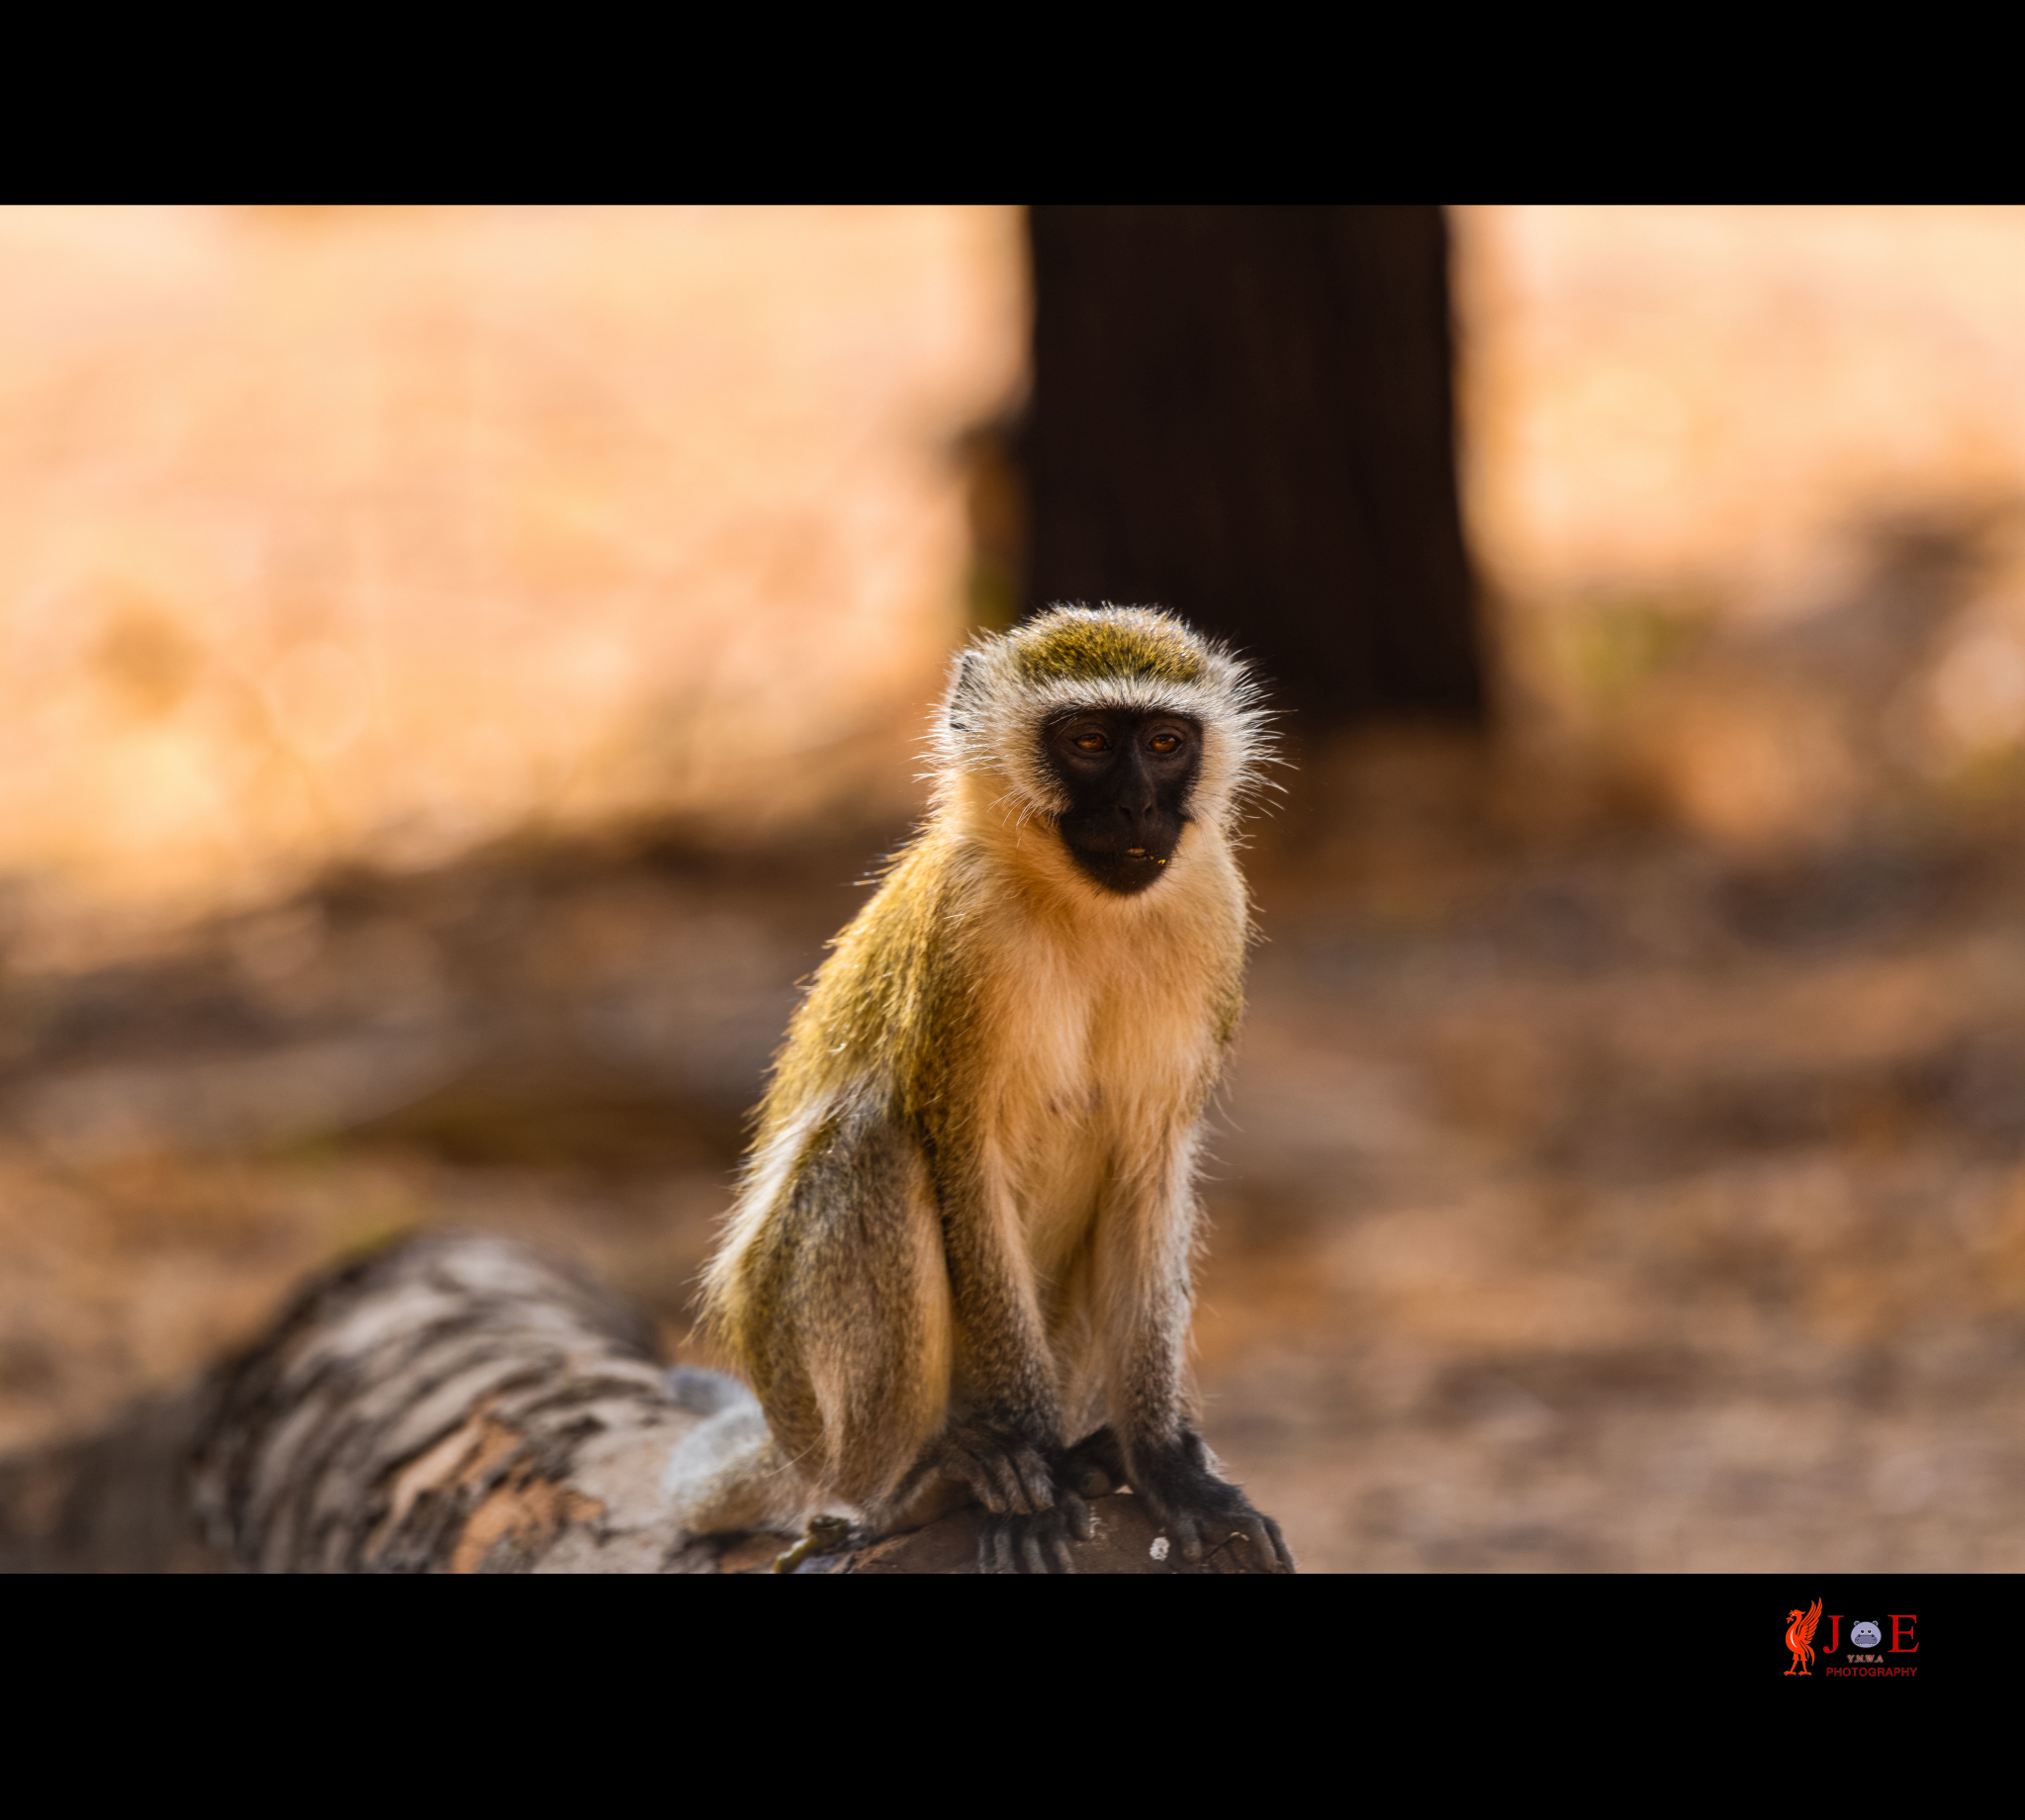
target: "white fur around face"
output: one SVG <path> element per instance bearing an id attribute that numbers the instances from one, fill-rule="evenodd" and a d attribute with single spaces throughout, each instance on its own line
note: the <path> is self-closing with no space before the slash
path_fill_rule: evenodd
<path id="1" fill-rule="evenodd" d="M 1011 633 L 979 640 L 959 656 L 944 699 L 936 739 L 937 769 L 944 777 L 986 775 L 1001 779 L 1024 811 L 1052 816 L 1066 812 L 1068 801 L 1042 759 L 1041 739 L 1046 723 L 1064 710 L 1114 708 L 1189 716 L 1203 728 L 1203 763 L 1189 812 L 1220 835 L 1227 835 L 1238 812 L 1263 784 L 1260 768 L 1271 760 L 1270 715 L 1243 663 L 1211 641 L 1198 638 L 1170 616 L 1149 608 L 1104 606 L 1099 608 L 1056 608 Z M 1048 627 L 1075 618 L 1183 631 L 1202 657 L 1202 675 L 1190 682 L 1174 682 L 1139 676 L 1030 680 L 1019 673 L 1020 644 L 1045 636 Z"/>

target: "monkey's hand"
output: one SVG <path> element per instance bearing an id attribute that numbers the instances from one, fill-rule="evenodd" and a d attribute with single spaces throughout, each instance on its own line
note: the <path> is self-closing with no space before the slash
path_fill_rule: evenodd
<path id="1" fill-rule="evenodd" d="M 951 1424 L 934 1439 L 908 1477 L 916 1485 L 937 1478 L 952 1478 L 970 1489 L 970 1496 L 995 1516 L 1036 1516 L 1054 1507 L 1061 1478 L 1061 1448 L 1003 1424 L 974 1417 Z"/>
<path id="2" fill-rule="evenodd" d="M 1070 1540 L 1088 1538 L 1093 1532 L 1093 1516 L 1076 1488 L 1080 1482 L 1065 1451 L 987 1420 L 974 1418 L 951 1425 L 926 1452 L 909 1480 L 917 1486 L 937 1477 L 962 1482 L 990 1514 L 980 1537 L 978 1563 L 984 1573 L 1073 1573 Z"/>
<path id="3" fill-rule="evenodd" d="M 1070 1540 L 1089 1540 L 1094 1533 L 1094 1516 L 1085 1501 L 1104 1496 L 1126 1483 L 1128 1476 L 1124 1455 L 1113 1430 L 1107 1425 L 1061 1453 L 1055 1463 L 1056 1505 L 1038 1516 L 996 1515 L 989 1519 L 980 1538 L 980 1569 L 987 1573 L 1075 1573 Z"/>
<path id="4" fill-rule="evenodd" d="M 1210 1466 L 1206 1446 L 1192 1427 L 1185 1427 L 1176 1441 L 1162 1445 L 1141 1443 L 1130 1450 L 1129 1477 L 1132 1490 L 1147 1502 L 1188 1561 L 1198 1563 L 1206 1552 L 1235 1537 L 1247 1543 L 1254 1560 L 1271 1573 L 1294 1573 L 1296 1564 L 1276 1522 L 1256 1510 L 1239 1487 L 1216 1475 Z"/>
<path id="5" fill-rule="evenodd" d="M 1053 1508 L 1057 1501 L 1056 1455 L 1059 1451 L 1044 1442 L 983 1419 L 974 1418 L 951 1424 L 924 1453 L 909 1479 L 916 1486 L 937 1478 L 953 1479 L 966 1486 L 976 1500 L 995 1515 L 1034 1516 Z"/>

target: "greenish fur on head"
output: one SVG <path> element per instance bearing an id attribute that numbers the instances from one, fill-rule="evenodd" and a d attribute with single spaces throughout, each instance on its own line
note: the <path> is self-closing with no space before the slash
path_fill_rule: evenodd
<path id="1" fill-rule="evenodd" d="M 1011 636 L 1016 672 L 1028 682 L 1090 681 L 1127 677 L 1173 683 L 1195 682 L 1205 674 L 1202 648 L 1180 627 L 1151 613 L 1099 616 L 1058 612 Z"/>
<path id="2" fill-rule="evenodd" d="M 1018 804 L 1015 814 L 1060 815 L 1069 804 L 1044 756 L 1045 729 L 1053 716 L 1084 708 L 1101 707 L 1185 715 L 1202 728 L 1203 761 L 1191 801 L 1191 818 L 1218 833 L 1229 833 L 1235 816 L 1260 786 L 1260 767 L 1272 758 L 1268 711 L 1242 659 L 1159 608 L 1106 605 L 1055 605 L 1007 633 L 976 639 L 959 656 L 939 719 L 936 758 L 945 802 L 959 776 L 998 777 L 994 799 Z"/>

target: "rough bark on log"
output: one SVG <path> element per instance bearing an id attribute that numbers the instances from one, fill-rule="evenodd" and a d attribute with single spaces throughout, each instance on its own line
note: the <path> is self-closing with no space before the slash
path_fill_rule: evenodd
<path id="1" fill-rule="evenodd" d="M 668 1450 L 698 1418 L 669 1400 L 644 1320 L 595 1286 L 512 1243 L 466 1234 L 425 1237 L 368 1258 L 311 1286 L 263 1339 L 223 1373 L 197 1444 L 192 1485 L 199 1517 L 213 1544 L 255 1572 L 657 1571 L 670 1550 L 658 1518 L 660 1470 Z"/>
<path id="2" fill-rule="evenodd" d="M 757 1532 L 688 1539 L 671 1522 L 660 1485 L 671 1452 L 708 1416 L 749 1392 L 716 1374 L 658 1365 L 645 1319 L 592 1283 L 513 1242 L 453 1233 L 410 1240 L 312 1284 L 261 1340 L 216 1377 L 199 1418 L 189 1486 L 207 1543 L 241 1570 L 329 1572 L 766 1573 L 796 1538 Z M 798 1563 L 793 1573 L 972 1573 L 981 1512 L 970 1505 L 909 1534 L 849 1541 Z M 1170 1554 L 1140 1501 L 1123 1492 L 1097 1501 L 1098 1535 L 1074 1550 L 1081 1573 L 1258 1572 L 1238 1541 L 1193 1567 Z"/>

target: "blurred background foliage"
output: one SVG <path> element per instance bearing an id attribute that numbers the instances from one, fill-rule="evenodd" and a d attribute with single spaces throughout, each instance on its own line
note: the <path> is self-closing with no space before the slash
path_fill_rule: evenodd
<path id="1" fill-rule="evenodd" d="M 2019 1568 L 2025 1368 L 2025 211 L 1502 208 L 1411 211 L 629 210 L 0 211 L 0 1556 L 55 1519 L 34 1459 L 176 1385 L 260 1324 L 303 1272 L 420 1223 L 508 1229 L 583 1259 L 658 1311 L 672 1355 L 692 1356 L 686 1312 L 767 1059 L 804 977 L 921 806 L 917 746 L 954 647 L 1056 594 L 1153 594 L 1250 649 L 1279 682 L 1298 768 L 1251 851 L 1265 941 L 1216 1148 L 1198 1347 L 1213 1440 L 1316 1568 Z"/>

